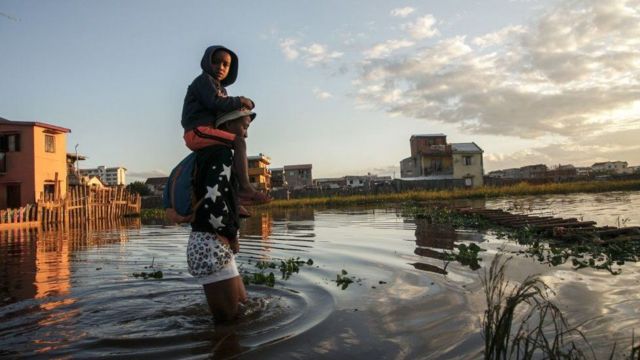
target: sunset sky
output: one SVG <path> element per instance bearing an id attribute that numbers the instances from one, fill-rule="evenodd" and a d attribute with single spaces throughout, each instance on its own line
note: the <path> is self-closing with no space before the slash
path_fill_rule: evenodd
<path id="1" fill-rule="evenodd" d="M 599 0 L 369 1 L 168 1 L 147 0 L 95 1 L 89 0 L 65 1 L 0 0 L 0 117 L 21 121 L 38 121 L 70 128 L 68 151 L 78 144 L 78 151 L 89 158 L 80 167 L 125 166 L 128 182 L 166 174 L 188 151 L 183 143 L 180 116 L 186 87 L 200 73 L 199 62 L 205 47 L 220 43 L 236 51 L 240 59 L 238 82 L 227 88 L 230 95 L 243 95 L 254 99 L 258 116 L 249 130 L 249 154 L 263 153 L 272 158 L 272 166 L 312 163 L 314 178 L 372 173 L 399 176 L 399 161 L 409 155 L 409 138 L 412 134 L 445 133 L 449 142 L 476 142 L 484 151 L 485 171 L 541 163 L 587 166 L 599 161 L 626 160 L 632 167 L 640 162 L 640 0 Z"/>

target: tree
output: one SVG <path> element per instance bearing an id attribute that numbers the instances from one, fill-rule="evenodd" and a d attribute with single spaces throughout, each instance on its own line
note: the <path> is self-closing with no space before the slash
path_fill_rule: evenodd
<path id="1" fill-rule="evenodd" d="M 142 182 L 140 181 L 136 181 L 127 185 L 126 187 L 128 191 L 139 194 L 142 196 L 146 196 L 151 194 L 151 190 Z"/>

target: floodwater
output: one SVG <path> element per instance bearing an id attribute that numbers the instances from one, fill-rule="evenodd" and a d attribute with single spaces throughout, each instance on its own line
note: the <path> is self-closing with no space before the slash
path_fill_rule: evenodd
<path id="1" fill-rule="evenodd" d="M 105 357 L 124 358 L 300 358 L 362 358 L 385 359 L 480 358 L 483 350 L 481 323 L 485 306 L 480 276 L 497 252 L 517 250 L 518 246 L 493 234 L 436 227 L 402 214 L 402 209 L 372 209 L 328 210 L 294 209 L 256 213 L 242 225 L 239 264 L 246 271 L 258 271 L 255 261 L 294 258 L 313 261 L 313 265 L 304 265 L 286 281 L 275 268 L 276 286 L 249 285 L 249 296 L 266 299 L 266 306 L 252 309 L 234 326 L 216 326 L 211 318 L 201 287 L 187 274 L 185 254 L 188 231 L 185 227 L 144 226 L 132 221 L 106 229 L 4 233 L 0 239 L 0 357 L 83 358 Z M 561 308 L 571 324 L 579 325 L 600 358 L 609 353 L 616 342 L 620 354 L 630 347 L 633 330 L 640 331 L 640 266 L 635 263 L 622 264 L 620 276 L 589 268 L 574 270 L 569 263 L 553 267 L 524 256 L 514 256 L 509 264 L 508 277 L 514 282 L 537 272 L 555 292 L 554 301 Z M 471 204 L 519 212 L 596 220 L 601 225 L 640 226 L 640 192 L 627 192 L 489 200 Z M 475 271 L 459 263 L 443 261 L 442 252 L 472 241 L 488 251 L 480 253 L 482 268 Z M 143 279 L 132 274 L 162 270 L 163 279 Z M 344 291 L 335 281 L 338 275 L 354 280 Z"/>

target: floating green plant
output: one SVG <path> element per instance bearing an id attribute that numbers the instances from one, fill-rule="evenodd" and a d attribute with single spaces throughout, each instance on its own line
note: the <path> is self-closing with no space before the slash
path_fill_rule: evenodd
<path id="1" fill-rule="evenodd" d="M 341 273 L 337 274 L 336 281 L 337 286 L 341 287 L 342 290 L 344 290 L 352 283 L 353 283 L 355 278 L 347 276 L 348 274 L 347 270 L 342 269 Z"/>
<path id="2" fill-rule="evenodd" d="M 445 260 L 453 261 L 457 261 L 465 266 L 469 266 L 472 270 L 476 270 L 480 268 L 480 266 L 478 262 L 483 260 L 477 256 L 480 251 L 486 251 L 474 243 L 469 244 L 471 245 L 459 244 L 457 247 L 458 251 L 457 253 L 449 252 L 444 252 L 445 256 Z"/>
<path id="3" fill-rule="evenodd" d="M 159 270 L 151 272 L 147 272 L 133 273 L 132 275 L 137 278 L 141 277 L 142 278 L 146 280 L 147 279 L 162 279 L 163 277 L 163 272 Z"/>
<path id="4" fill-rule="evenodd" d="M 300 259 L 299 257 L 293 258 L 294 257 L 278 261 L 279 263 L 275 261 L 258 261 L 254 266 L 261 271 L 259 272 L 252 272 L 248 271 L 243 274 L 243 282 L 247 285 L 251 284 L 262 285 L 266 285 L 272 288 L 275 284 L 275 276 L 273 272 L 265 273 L 264 270 L 269 269 L 274 269 L 279 268 L 282 275 L 282 280 L 288 280 L 293 273 L 298 273 L 302 265 L 312 265 L 314 260 L 310 259 L 305 261 Z"/>

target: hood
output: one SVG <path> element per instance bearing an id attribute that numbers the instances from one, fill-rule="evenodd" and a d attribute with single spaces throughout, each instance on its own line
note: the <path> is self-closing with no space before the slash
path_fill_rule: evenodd
<path id="1" fill-rule="evenodd" d="M 214 76 L 213 71 L 211 64 L 211 59 L 214 52 L 218 50 L 224 50 L 228 52 L 231 56 L 231 63 L 230 67 L 229 72 L 226 78 L 221 81 L 222 86 L 227 86 L 232 84 L 236 81 L 238 70 L 238 57 L 234 52 L 223 46 L 217 45 L 215 46 L 211 46 L 206 49 L 201 61 L 201 67 L 203 71 L 210 76 Z"/>

